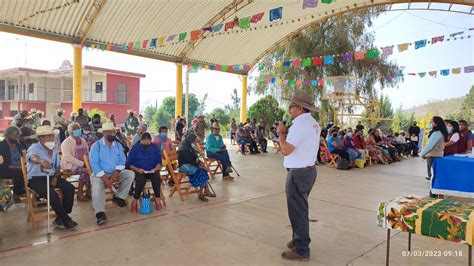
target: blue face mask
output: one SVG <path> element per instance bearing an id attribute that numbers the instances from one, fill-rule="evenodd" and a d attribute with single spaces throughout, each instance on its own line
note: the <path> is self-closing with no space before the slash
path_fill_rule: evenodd
<path id="1" fill-rule="evenodd" d="M 166 139 L 167 137 L 167 133 L 161 133 L 160 136 L 161 139 Z"/>
<path id="2" fill-rule="evenodd" d="M 448 134 L 449 133 L 453 132 L 452 131 L 452 127 L 447 127 Z"/>
<path id="3" fill-rule="evenodd" d="M 80 137 L 82 134 L 81 129 L 77 129 L 72 132 L 73 137 Z"/>
<path id="4" fill-rule="evenodd" d="M 433 128 L 432 124 L 430 122 L 429 127 L 429 129 L 432 130 Z"/>

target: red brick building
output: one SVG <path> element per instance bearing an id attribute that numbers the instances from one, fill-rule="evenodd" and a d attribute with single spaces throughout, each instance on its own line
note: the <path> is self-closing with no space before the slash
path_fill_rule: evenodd
<path id="1" fill-rule="evenodd" d="M 24 68 L 17 68 L 0 70 L 0 132 L 11 124 L 12 117 L 22 110 L 30 110 L 34 108 L 44 113 L 47 119 L 51 119 L 57 108 L 63 108 L 68 119 L 72 109 L 72 65 L 66 59 L 58 70 L 44 70 Z M 130 109 L 139 110 L 140 78 L 145 78 L 144 74 L 121 71 L 90 66 L 83 66 L 82 93 L 83 108 L 89 110 L 96 108 L 104 111 L 107 116 L 114 113 L 118 124 L 122 124 L 127 115 L 126 111 Z"/>

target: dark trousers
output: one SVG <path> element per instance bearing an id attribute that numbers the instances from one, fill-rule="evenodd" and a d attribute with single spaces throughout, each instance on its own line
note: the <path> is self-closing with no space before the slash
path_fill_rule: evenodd
<path id="1" fill-rule="evenodd" d="M 227 176 L 230 174 L 226 172 L 226 169 L 231 166 L 232 166 L 232 163 L 231 163 L 228 151 L 221 151 L 216 153 L 208 152 L 207 153 L 207 157 L 209 158 L 218 160 L 222 164 L 222 168 L 223 176 Z"/>
<path id="2" fill-rule="evenodd" d="M 262 151 L 266 151 L 267 149 L 267 140 L 265 139 L 260 139 L 259 142 L 260 147 Z"/>
<path id="3" fill-rule="evenodd" d="M 428 177 L 431 181 L 432 173 L 432 166 L 434 162 L 438 157 L 428 157 L 426 158 L 427 162 L 427 171 Z"/>
<path id="4" fill-rule="evenodd" d="M 413 156 L 418 156 L 418 141 L 414 142 L 416 141 L 412 141 L 410 142 L 413 152 Z"/>
<path id="5" fill-rule="evenodd" d="M 57 178 L 57 186 L 62 192 L 63 196 L 62 203 L 53 186 L 50 185 L 50 205 L 55 212 L 58 217 L 64 222 L 69 218 L 68 214 L 72 212 L 72 206 L 73 208 L 75 190 L 74 186 L 67 181 L 61 178 Z M 39 197 L 43 198 L 47 198 L 47 180 L 46 176 L 36 176 L 29 180 L 28 186 L 37 193 Z M 54 177 L 50 177 L 51 180 Z"/>
<path id="6" fill-rule="evenodd" d="M 144 174 L 136 173 L 135 171 L 135 188 L 134 197 L 135 199 L 139 199 L 140 195 L 142 192 L 144 188 L 146 183 L 146 179 L 150 179 L 151 180 L 153 189 L 155 194 L 155 198 L 159 198 L 160 196 L 161 182 L 160 173 L 158 172 L 151 174 Z"/>
<path id="7" fill-rule="evenodd" d="M 331 153 L 336 154 L 338 154 L 342 159 L 346 159 L 349 160 L 349 154 L 345 151 L 341 149 L 333 149 L 335 150 L 331 151 Z"/>
<path id="8" fill-rule="evenodd" d="M 316 180 L 317 172 L 315 167 L 307 170 L 289 170 L 287 176 L 285 189 L 287 198 L 288 213 L 293 232 L 292 239 L 295 246 L 295 251 L 300 255 L 306 257 L 310 255 L 310 250 L 309 245 L 311 241 L 309 234 L 309 224 L 308 201 L 308 197 Z"/>
<path id="9" fill-rule="evenodd" d="M 21 168 L 13 168 L 9 167 L 7 171 L 4 173 L 0 173 L 0 179 L 12 179 L 14 187 L 13 186 L 13 191 L 15 195 L 22 195 L 26 194 L 24 186 L 23 174 Z"/>
<path id="10" fill-rule="evenodd" d="M 239 140 L 238 144 L 239 143 L 241 147 L 241 150 L 242 154 L 245 154 L 245 147 L 246 143 L 249 143 L 249 150 L 252 154 L 253 153 L 257 151 L 258 151 L 257 146 L 255 141 L 251 140 L 252 141 Z"/>

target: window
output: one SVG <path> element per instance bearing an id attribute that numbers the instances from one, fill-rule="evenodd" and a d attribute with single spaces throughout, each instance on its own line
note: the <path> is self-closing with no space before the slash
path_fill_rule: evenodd
<path id="1" fill-rule="evenodd" d="M 95 93 L 102 93 L 103 91 L 103 82 L 96 82 L 95 87 Z"/>
<path id="2" fill-rule="evenodd" d="M 0 100 L 5 100 L 5 82 L 4 80 L 0 80 Z"/>
<path id="3" fill-rule="evenodd" d="M 120 104 L 126 104 L 127 102 L 127 85 L 125 83 L 121 83 L 118 85 L 117 94 L 117 103 Z"/>
<path id="4" fill-rule="evenodd" d="M 28 93 L 34 93 L 34 83 L 29 83 L 28 86 Z"/>
<path id="5" fill-rule="evenodd" d="M 9 85 L 8 88 L 8 100 L 14 100 L 15 90 L 15 86 L 13 85 Z"/>
<path id="6" fill-rule="evenodd" d="M 18 111 L 16 110 L 11 110 L 10 112 L 10 116 L 13 117 L 18 114 Z"/>

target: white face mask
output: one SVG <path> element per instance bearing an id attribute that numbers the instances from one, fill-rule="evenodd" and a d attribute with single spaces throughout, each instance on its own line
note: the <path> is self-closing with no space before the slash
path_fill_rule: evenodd
<path id="1" fill-rule="evenodd" d="M 56 144 L 52 141 L 48 141 L 50 142 L 45 142 L 44 144 L 49 150 L 53 150 L 53 149 L 55 145 Z"/>

